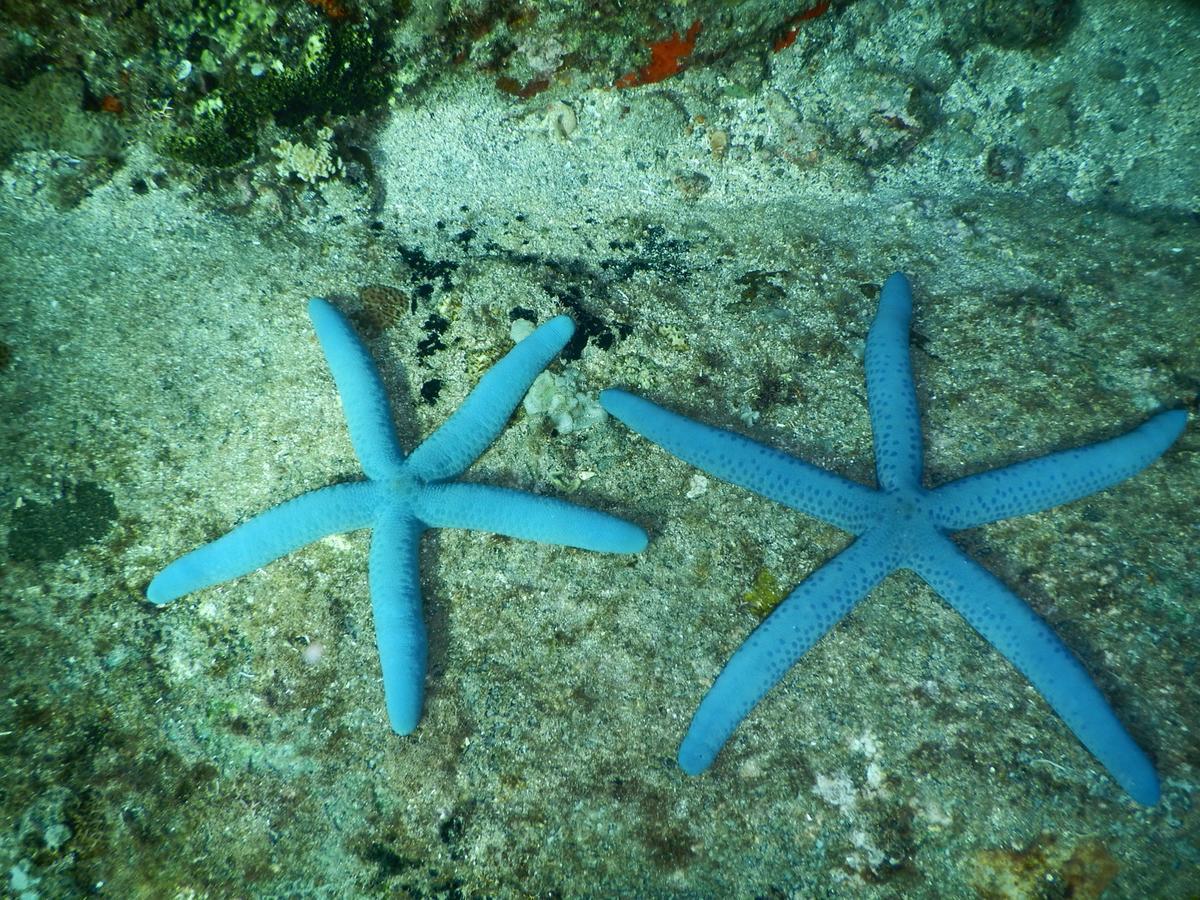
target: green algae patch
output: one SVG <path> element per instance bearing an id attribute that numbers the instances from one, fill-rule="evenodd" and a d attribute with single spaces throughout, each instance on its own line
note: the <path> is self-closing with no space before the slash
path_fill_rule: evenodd
<path id="1" fill-rule="evenodd" d="M 785 592 L 781 589 L 775 576 L 769 569 L 764 567 L 759 569 L 749 589 L 742 595 L 741 599 L 755 616 L 761 619 L 769 615 L 785 596 Z"/>
<path id="2" fill-rule="evenodd" d="M 163 152 L 194 164 L 216 167 L 232 166 L 255 153 L 259 124 L 269 117 L 282 126 L 296 126 L 313 117 L 357 115 L 383 104 L 391 94 L 392 78 L 383 44 L 366 25 L 339 25 L 320 28 L 309 37 L 301 59 L 295 65 L 259 75 L 241 74 L 227 87 L 216 90 L 196 105 L 190 125 L 180 127 L 162 140 Z"/>

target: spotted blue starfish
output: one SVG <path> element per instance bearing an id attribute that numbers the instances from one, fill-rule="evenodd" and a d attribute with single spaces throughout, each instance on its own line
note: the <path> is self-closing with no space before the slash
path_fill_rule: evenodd
<path id="1" fill-rule="evenodd" d="M 388 718 L 395 733 L 408 734 L 418 725 L 423 702 L 428 642 L 422 612 L 418 560 L 419 538 L 426 528 L 456 527 L 489 531 L 514 537 L 605 552 L 634 553 L 646 546 L 646 535 L 640 528 L 608 515 L 554 499 L 483 484 L 446 481 L 467 469 L 496 438 L 535 377 L 559 352 L 573 333 L 574 325 L 566 315 L 553 318 L 520 342 L 487 372 L 456 412 L 405 459 L 393 426 L 387 395 L 373 360 L 344 317 L 326 300 L 312 299 L 308 311 L 340 393 L 352 444 L 368 480 L 323 487 L 295 498 L 250 519 L 222 537 L 175 560 L 149 583 L 147 597 L 160 605 L 191 592 L 241 576 L 331 533 L 373 528 L 368 566 L 369 582 Z"/>
<path id="2" fill-rule="evenodd" d="M 907 346 L 913 302 L 906 276 L 896 272 L 884 285 L 877 314 L 867 339 L 865 365 L 879 489 L 868 488 L 740 435 L 697 423 L 621 390 L 602 391 L 601 403 L 608 412 L 676 456 L 716 476 L 852 533 L 856 540 L 792 591 L 735 652 L 700 704 L 678 752 L 679 765 L 692 776 L 706 769 L 743 718 L 802 656 L 871 589 L 897 568 L 915 571 L 1024 675 L 1134 800 L 1152 806 L 1159 798 L 1158 778 L 1152 763 L 1127 733 L 1077 658 L 1027 605 L 949 539 L 951 532 L 1042 510 L 1095 493 L 1128 478 L 1154 461 L 1181 434 L 1187 419 L 1185 411 L 1164 411 L 1121 437 L 969 476 L 927 491 L 922 484 L 923 455 L 919 416 Z"/>

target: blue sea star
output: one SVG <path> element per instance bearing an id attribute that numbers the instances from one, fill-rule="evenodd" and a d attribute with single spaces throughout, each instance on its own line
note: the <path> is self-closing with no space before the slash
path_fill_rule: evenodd
<path id="1" fill-rule="evenodd" d="M 1077 658 L 1025 603 L 948 539 L 951 532 L 1042 510 L 1095 493 L 1134 475 L 1159 457 L 1184 429 L 1187 417 L 1183 410 L 1165 411 L 1120 437 L 959 479 L 928 491 L 922 485 L 923 455 L 919 416 L 907 346 L 912 304 L 908 279 L 897 272 L 883 286 L 877 314 L 867 337 L 865 367 L 879 489 L 871 489 L 734 433 L 703 425 L 619 389 L 601 392 L 603 408 L 640 434 L 700 469 L 852 533 L 857 539 L 793 590 L 736 650 L 700 704 L 678 751 L 679 765 L 692 776 L 706 770 L 741 721 L 808 649 L 893 570 L 910 568 L 1023 673 L 1082 742 L 1136 801 L 1151 806 L 1159 799 L 1159 783 L 1153 764 L 1127 733 Z"/>
<path id="2" fill-rule="evenodd" d="M 344 317 L 326 300 L 312 299 L 308 311 L 340 393 L 352 444 L 368 480 L 323 487 L 295 498 L 250 519 L 222 537 L 175 560 L 148 584 L 147 598 L 160 605 L 191 592 L 241 576 L 331 533 L 373 528 L 368 564 L 369 584 L 388 718 L 396 734 L 413 732 L 422 712 L 428 643 L 422 613 L 418 560 L 419 538 L 426 528 L 467 528 L 494 532 L 514 537 L 605 552 L 634 553 L 644 548 L 647 536 L 640 528 L 612 516 L 554 499 L 488 485 L 446 481 L 467 469 L 496 438 L 534 379 L 570 339 L 575 326 L 567 316 L 555 317 L 531 333 L 487 372 L 455 413 L 405 459 L 394 429 L 387 395 L 373 360 Z"/>

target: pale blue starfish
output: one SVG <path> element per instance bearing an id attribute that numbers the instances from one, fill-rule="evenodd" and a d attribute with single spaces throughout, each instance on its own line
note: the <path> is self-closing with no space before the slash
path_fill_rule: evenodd
<path id="1" fill-rule="evenodd" d="M 909 281 L 898 272 L 884 284 L 876 317 L 867 338 L 865 366 L 879 489 L 870 489 L 737 434 L 697 423 L 623 391 L 604 390 L 600 400 L 607 411 L 672 454 L 712 474 L 857 535 L 855 541 L 793 590 L 735 652 L 700 704 L 678 752 L 679 765 L 692 776 L 706 770 L 739 723 L 805 652 L 891 571 L 907 568 L 917 573 L 1028 678 L 1081 741 L 1137 801 L 1150 806 L 1159 800 L 1158 778 L 1151 762 L 1127 733 L 1079 661 L 1041 618 L 997 579 L 963 553 L 947 534 L 1013 516 L 1036 512 L 1095 493 L 1128 478 L 1154 461 L 1183 431 L 1187 416 L 1183 410 L 1163 412 L 1120 437 L 959 479 L 928 491 L 922 485 L 923 452 L 918 411 L 907 346 L 912 303 Z"/>
<path id="2" fill-rule="evenodd" d="M 333 485 L 306 493 L 254 517 L 222 537 L 177 559 L 150 582 L 146 595 L 155 604 L 243 575 L 326 535 L 370 527 L 369 582 L 388 718 L 397 734 L 409 734 L 419 722 L 423 702 L 427 641 L 422 612 L 418 559 L 419 536 L 427 528 L 457 527 L 489 531 L 513 537 L 606 552 L 633 553 L 645 548 L 646 536 L 642 529 L 609 515 L 554 499 L 488 485 L 445 481 L 467 469 L 496 438 L 534 379 L 568 341 L 575 327 L 567 316 L 554 317 L 519 343 L 487 372 L 456 412 L 405 460 L 394 430 L 387 395 L 373 361 L 343 316 L 324 299 L 312 299 L 308 310 L 342 399 L 351 441 L 368 480 Z"/>

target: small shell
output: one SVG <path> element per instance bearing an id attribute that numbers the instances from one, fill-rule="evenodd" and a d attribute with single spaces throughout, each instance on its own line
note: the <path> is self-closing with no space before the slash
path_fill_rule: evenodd
<path id="1" fill-rule="evenodd" d="M 578 128 L 578 122 L 575 112 L 571 106 L 561 101 L 555 101 L 547 106 L 545 121 L 550 132 L 561 140 L 569 140 L 571 136 Z"/>
<path id="2" fill-rule="evenodd" d="M 708 132 L 708 141 L 711 152 L 714 159 L 723 159 L 727 153 L 729 141 L 729 137 L 726 131 L 719 129 L 715 129 Z"/>

